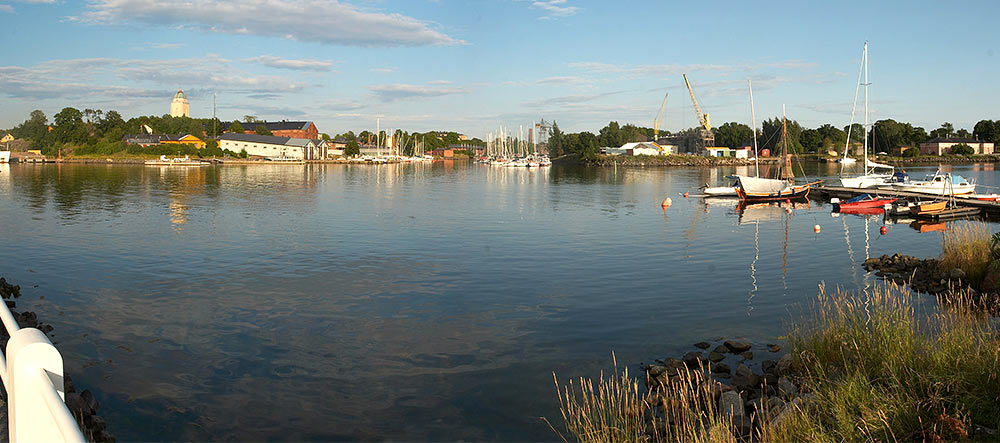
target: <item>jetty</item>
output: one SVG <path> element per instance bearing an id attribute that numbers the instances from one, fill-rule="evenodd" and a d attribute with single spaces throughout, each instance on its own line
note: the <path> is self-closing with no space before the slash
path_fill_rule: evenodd
<path id="1" fill-rule="evenodd" d="M 831 186 L 817 186 L 812 189 L 812 194 L 822 196 L 827 199 L 831 197 L 848 198 L 863 194 L 872 194 L 887 197 L 929 199 L 939 199 L 943 196 L 913 192 L 865 188 L 854 188 Z M 955 195 L 954 200 L 956 210 L 965 209 L 962 215 L 969 215 L 969 209 L 975 208 L 991 216 L 1000 216 L 1000 202 L 984 200 L 979 200 Z"/>

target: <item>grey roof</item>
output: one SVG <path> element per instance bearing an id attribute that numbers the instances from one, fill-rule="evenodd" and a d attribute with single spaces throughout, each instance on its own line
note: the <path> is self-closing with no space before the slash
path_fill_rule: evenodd
<path id="1" fill-rule="evenodd" d="M 220 140 L 227 140 L 251 142 L 272 144 L 285 145 L 291 139 L 290 137 L 270 136 L 266 135 L 250 134 L 226 133 L 219 137 Z"/>
<path id="2" fill-rule="evenodd" d="M 256 122 L 239 122 L 244 129 L 250 131 L 254 130 L 259 126 L 265 126 L 269 131 L 282 130 L 304 130 L 313 122 L 309 121 L 281 121 L 275 122 L 260 121 Z M 225 127 L 229 127 L 228 123 Z"/>
<path id="3" fill-rule="evenodd" d="M 925 142 L 926 143 L 981 143 L 981 141 L 974 138 L 968 137 L 937 137 L 932 139 Z"/>

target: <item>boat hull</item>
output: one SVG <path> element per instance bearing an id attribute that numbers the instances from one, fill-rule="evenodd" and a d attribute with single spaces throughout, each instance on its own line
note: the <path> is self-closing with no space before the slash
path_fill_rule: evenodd
<path id="1" fill-rule="evenodd" d="M 967 183 L 963 184 L 947 185 L 941 182 L 927 184 L 915 183 L 895 183 L 890 186 L 891 190 L 919 193 L 931 195 L 963 195 L 975 193 L 975 185 Z"/>
<path id="2" fill-rule="evenodd" d="M 848 177 L 841 178 L 841 186 L 851 188 L 870 188 L 887 184 L 892 180 L 892 175 L 866 175 L 864 176 L 852 177 L 846 178 Z"/>
<path id="3" fill-rule="evenodd" d="M 934 202 L 921 204 L 917 205 L 911 209 L 911 213 L 915 215 L 924 215 L 943 211 L 947 206 L 947 201 L 940 201 Z"/>
<path id="4" fill-rule="evenodd" d="M 737 197 L 738 195 L 737 188 L 732 186 L 726 187 L 708 187 L 704 189 L 704 194 L 708 196 L 717 197 L 723 197 L 727 196 L 732 197 Z"/>
<path id="5" fill-rule="evenodd" d="M 795 185 L 791 184 L 784 180 L 771 179 L 743 176 L 737 176 L 737 195 L 741 200 L 759 202 L 774 201 L 807 197 L 812 184 Z"/>

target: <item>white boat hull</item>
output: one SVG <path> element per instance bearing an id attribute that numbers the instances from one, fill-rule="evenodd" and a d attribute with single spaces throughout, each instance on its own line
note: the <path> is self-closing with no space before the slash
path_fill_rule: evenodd
<path id="1" fill-rule="evenodd" d="M 892 175 L 880 174 L 875 175 L 866 175 L 854 177 L 841 177 L 841 186 L 849 188 L 869 188 L 889 184 L 892 179 Z"/>
<path id="2" fill-rule="evenodd" d="M 9 163 L 11 154 L 11 151 L 0 151 L 0 163 Z"/>
<path id="3" fill-rule="evenodd" d="M 894 183 L 886 188 L 898 191 L 911 192 L 932 195 L 960 195 L 971 194 L 975 192 L 975 185 L 966 183 L 950 185 L 942 182 L 920 183 L 914 183 Z"/>
<path id="4" fill-rule="evenodd" d="M 711 196 L 730 196 L 735 197 L 738 195 L 736 187 L 729 186 L 727 187 L 708 187 L 704 189 L 704 194 Z"/>

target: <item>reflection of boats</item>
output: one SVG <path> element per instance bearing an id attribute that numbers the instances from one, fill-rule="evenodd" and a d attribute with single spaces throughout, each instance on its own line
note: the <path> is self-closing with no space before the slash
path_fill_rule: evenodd
<path id="1" fill-rule="evenodd" d="M 738 224 L 754 223 L 764 221 L 769 221 L 780 220 L 782 216 L 788 213 L 794 209 L 803 209 L 809 207 L 809 199 L 801 198 L 787 202 L 783 201 L 761 202 L 756 203 L 744 201 L 740 201 L 736 206 L 736 212 L 738 215 Z"/>
<path id="2" fill-rule="evenodd" d="M 944 200 L 939 201 L 919 203 L 914 206 L 910 208 L 910 212 L 915 215 L 925 215 L 940 212 L 945 210 L 948 202 Z"/>
<path id="3" fill-rule="evenodd" d="M 931 223 L 923 221 L 913 221 L 908 225 L 913 229 L 918 231 L 922 233 L 929 232 L 939 231 L 943 231 L 947 230 L 947 225 L 943 222 Z"/>
<path id="4" fill-rule="evenodd" d="M 196 160 L 192 160 L 187 156 L 180 158 L 168 158 L 162 154 L 158 160 L 149 160 L 145 161 L 145 165 L 158 166 L 208 166 L 210 163 Z"/>
<path id="5" fill-rule="evenodd" d="M 868 88 L 870 84 L 868 80 L 868 58 L 867 43 L 865 41 L 861 63 L 862 67 L 859 76 L 851 118 L 851 122 L 848 128 L 847 140 L 845 144 L 844 157 L 840 163 L 847 164 L 857 161 L 848 157 L 850 141 L 850 132 L 854 124 L 854 114 L 857 102 L 858 89 L 862 84 L 862 71 L 864 75 L 865 97 L 865 107 L 864 140 L 863 147 L 864 153 L 863 174 L 853 177 L 841 177 L 841 183 L 842 187 L 861 188 L 867 188 L 885 184 L 892 180 L 894 167 L 873 162 L 868 159 L 868 130 L 869 126 L 868 119 Z M 885 169 L 889 173 L 877 173 L 877 169 Z"/>
<path id="6" fill-rule="evenodd" d="M 866 215 L 883 214 L 885 211 L 883 207 L 848 207 L 846 208 L 842 208 L 838 211 L 843 214 L 853 214 Z"/>

